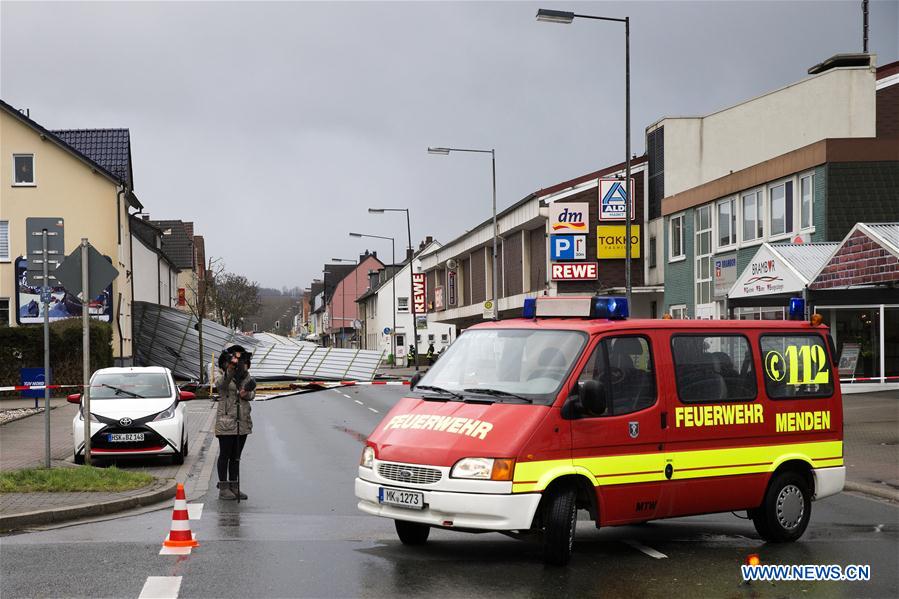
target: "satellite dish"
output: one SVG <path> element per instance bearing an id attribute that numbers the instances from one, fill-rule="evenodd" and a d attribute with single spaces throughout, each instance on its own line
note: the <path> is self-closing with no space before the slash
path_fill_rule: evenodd
<path id="1" fill-rule="evenodd" d="M 455 270 L 458 268 L 458 264 L 457 260 L 453 259 L 449 259 L 446 263 L 446 268 L 449 270 Z"/>

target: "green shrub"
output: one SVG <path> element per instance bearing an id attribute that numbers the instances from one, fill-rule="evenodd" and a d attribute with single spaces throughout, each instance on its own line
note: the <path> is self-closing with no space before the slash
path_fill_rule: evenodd
<path id="1" fill-rule="evenodd" d="M 43 325 L 26 325 L 18 327 L 0 327 L 0 386 L 18 385 L 20 380 L 20 369 L 28 367 L 42 367 L 44 362 L 43 345 Z M 52 384 L 80 384 L 82 380 L 82 324 L 80 319 L 74 318 L 50 323 L 50 359 L 52 379 Z M 112 340 L 112 328 L 110 324 L 92 320 L 90 326 L 90 357 L 91 373 L 95 370 L 113 365 Z"/>

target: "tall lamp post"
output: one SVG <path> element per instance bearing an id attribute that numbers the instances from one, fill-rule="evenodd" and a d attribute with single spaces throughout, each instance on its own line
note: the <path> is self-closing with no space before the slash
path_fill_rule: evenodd
<path id="1" fill-rule="evenodd" d="M 496 180 L 495 157 L 495 149 L 473 149 L 441 147 L 428 147 L 428 153 L 436 155 L 447 155 L 451 152 L 464 152 L 490 154 L 492 165 L 492 198 L 493 246 L 492 269 L 492 300 L 494 305 L 493 320 L 499 319 L 497 272 L 497 260 L 498 252 L 497 245 L 498 241 L 496 198 Z"/>
<path id="2" fill-rule="evenodd" d="M 631 295 L 632 291 L 631 276 L 631 203 L 634 199 L 631 192 L 631 182 L 630 95 L 629 27 L 629 17 L 617 18 L 577 14 L 572 12 L 544 9 L 539 9 L 536 16 L 538 21 L 565 24 L 571 24 L 575 18 L 615 22 L 623 23 L 625 28 L 625 132 L 626 139 L 625 185 L 627 200 L 625 204 L 626 234 L 626 263 L 625 280 L 627 301 L 632 310 Z"/>
<path id="3" fill-rule="evenodd" d="M 358 277 L 359 259 L 330 258 L 332 261 L 340 263 L 352 263 L 356 265 L 354 272 L 354 293 L 358 298 Z M 342 289 L 343 291 L 343 322 L 346 323 L 347 317 L 346 313 L 345 292 L 346 284 L 344 284 Z M 355 328 L 352 321 L 350 323 L 355 335 Z M 344 335 L 344 347 L 346 346 L 345 341 L 346 339 Z M 356 298 L 354 296 L 354 303 Z"/>
<path id="4" fill-rule="evenodd" d="M 392 290 L 392 305 L 393 325 L 391 333 L 391 345 L 394 358 L 394 367 L 397 363 L 396 344 L 396 313 L 397 309 L 396 300 L 395 276 L 391 276 Z M 391 241 L 392 255 L 392 264 L 395 265 L 395 238 L 391 237 L 349 232 L 350 237 L 365 238 L 371 238 Z"/>
<path id="5" fill-rule="evenodd" d="M 407 228 L 408 243 L 410 266 L 410 293 L 412 322 L 413 340 L 416 350 L 415 369 L 417 373 L 419 369 L 417 355 L 418 357 L 419 346 L 417 328 L 417 310 L 414 299 L 415 295 L 415 289 L 413 263 L 414 250 L 412 245 L 410 215 L 409 208 L 369 208 L 368 212 L 374 214 L 382 214 L 386 212 L 405 212 Z"/>

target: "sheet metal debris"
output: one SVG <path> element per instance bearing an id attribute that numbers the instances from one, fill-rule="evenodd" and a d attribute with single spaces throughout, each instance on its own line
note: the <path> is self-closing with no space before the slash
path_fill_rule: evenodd
<path id="1" fill-rule="evenodd" d="M 241 344 L 254 354 L 252 371 L 257 380 L 319 380 L 342 381 L 346 380 L 371 381 L 385 355 L 379 351 L 321 347 L 315 344 L 270 334 L 250 336 L 242 334 L 209 320 L 203 320 L 204 357 L 199 356 L 199 334 L 197 330 L 197 319 L 187 312 L 146 302 L 133 302 L 134 330 L 134 351 L 136 364 L 169 367 L 178 378 L 197 379 L 201 362 L 208 367 L 214 353 L 216 357 L 221 350 L 233 344 Z"/>

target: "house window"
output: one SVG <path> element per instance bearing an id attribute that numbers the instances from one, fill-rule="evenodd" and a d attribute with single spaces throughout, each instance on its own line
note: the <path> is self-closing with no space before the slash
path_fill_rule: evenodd
<path id="1" fill-rule="evenodd" d="M 683 238 L 683 214 L 670 218 L 669 224 L 670 228 L 669 235 L 670 244 L 669 251 L 669 260 L 681 259 L 685 257 Z"/>
<path id="2" fill-rule="evenodd" d="M 718 203 L 717 208 L 718 240 L 718 244 L 719 248 L 735 245 L 737 241 L 736 212 L 736 200 L 732 198 Z"/>
<path id="3" fill-rule="evenodd" d="M 10 252 L 9 229 L 9 221 L 4 220 L 0 220 L 0 261 L 10 261 Z"/>
<path id="4" fill-rule="evenodd" d="M 14 185 L 27 186 L 31 186 L 35 184 L 34 169 L 34 158 L 33 154 L 13 154 L 14 181 Z"/>
<path id="5" fill-rule="evenodd" d="M 655 268 L 657 265 L 656 250 L 657 252 L 657 241 L 655 236 L 651 236 L 649 240 L 649 268 Z"/>
<path id="6" fill-rule="evenodd" d="M 686 305 L 672 305 L 669 310 L 671 315 L 673 319 L 687 319 L 687 314 Z"/>
<path id="7" fill-rule="evenodd" d="M 5 327 L 10 325 L 10 302 L 9 298 L 0 298 L 0 327 Z"/>
<path id="8" fill-rule="evenodd" d="M 763 205 L 761 195 L 761 191 L 754 191 L 742 196 L 743 208 L 743 241 L 747 242 L 761 239 L 764 234 Z"/>
<path id="9" fill-rule="evenodd" d="M 711 205 L 704 205 L 695 210 L 695 262 L 696 291 L 695 298 L 696 304 L 709 304 L 712 300 L 712 280 L 711 257 L 712 252 L 711 243 L 712 230 L 711 219 Z"/>
<path id="10" fill-rule="evenodd" d="M 448 343 L 448 334 L 441 334 L 441 342 L 445 344 L 446 343 Z"/>
<path id="11" fill-rule="evenodd" d="M 814 175 L 810 174 L 800 178 L 800 229 L 808 229 L 812 227 L 812 202 Z"/>
<path id="12" fill-rule="evenodd" d="M 397 297 L 397 312 L 409 312 L 409 297 Z"/>
<path id="13" fill-rule="evenodd" d="M 774 237 L 787 234 L 792 232 L 792 216 L 793 212 L 792 199 L 792 182 L 788 181 L 769 188 L 769 206 L 770 228 L 770 237 Z"/>

